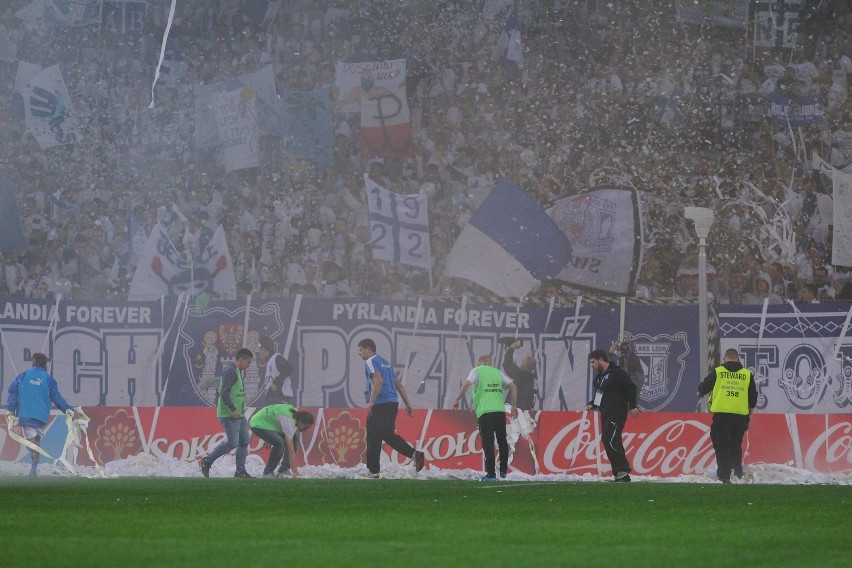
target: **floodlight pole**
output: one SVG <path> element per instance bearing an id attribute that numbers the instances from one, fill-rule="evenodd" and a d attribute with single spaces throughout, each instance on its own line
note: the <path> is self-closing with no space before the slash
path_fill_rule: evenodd
<path id="1" fill-rule="evenodd" d="M 714 214 L 711 209 L 698 207 L 685 207 L 685 218 L 693 220 L 699 241 L 698 271 L 699 285 L 699 340 L 700 376 L 703 377 L 709 370 L 708 339 L 708 308 L 707 259 L 706 255 L 707 239 L 714 220 Z"/>

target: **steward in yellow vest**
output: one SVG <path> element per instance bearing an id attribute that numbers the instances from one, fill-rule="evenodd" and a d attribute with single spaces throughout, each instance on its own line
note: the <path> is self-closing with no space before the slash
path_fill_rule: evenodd
<path id="1" fill-rule="evenodd" d="M 738 352 L 734 349 L 728 349 L 725 353 L 725 359 L 722 365 L 714 369 L 698 386 L 698 397 L 710 394 L 709 409 L 713 416 L 710 433 L 717 461 L 717 476 L 722 483 L 730 483 L 732 474 L 741 479 L 743 475 L 742 454 L 742 439 L 749 426 L 751 412 L 757 401 L 757 390 L 753 374 L 740 363 Z"/>
<path id="2" fill-rule="evenodd" d="M 458 409 L 462 399 L 469 388 L 473 389 L 473 407 L 477 418 L 484 457 L 485 474 L 482 481 L 496 481 L 494 446 L 496 437 L 500 458 L 500 477 L 505 478 L 507 473 L 509 449 L 507 440 L 504 395 L 504 389 L 509 388 L 512 417 L 517 418 L 517 388 L 513 381 L 492 365 L 492 355 L 483 355 L 478 360 L 478 365 L 469 374 L 462 386 L 453 405 L 453 409 Z"/>

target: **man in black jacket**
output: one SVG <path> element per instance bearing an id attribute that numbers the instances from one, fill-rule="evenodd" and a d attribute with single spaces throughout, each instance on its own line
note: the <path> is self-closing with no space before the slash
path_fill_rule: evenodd
<path id="1" fill-rule="evenodd" d="M 636 387 L 624 370 L 616 366 L 610 364 L 606 351 L 599 349 L 591 352 L 589 356 L 590 363 L 596 374 L 593 380 L 594 398 L 586 404 L 588 410 L 599 409 L 601 417 L 601 436 L 616 482 L 630 482 L 631 467 L 627 459 L 622 439 L 622 432 L 627 418 L 628 410 L 634 418 L 638 415 Z"/>

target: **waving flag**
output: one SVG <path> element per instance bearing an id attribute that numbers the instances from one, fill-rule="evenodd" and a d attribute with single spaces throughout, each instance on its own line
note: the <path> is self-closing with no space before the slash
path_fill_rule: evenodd
<path id="1" fill-rule="evenodd" d="M 22 91 L 24 101 L 26 122 L 29 132 L 36 138 L 42 150 L 61 145 L 71 144 L 81 139 L 82 133 L 79 123 L 72 111 L 69 94 L 58 64 L 42 70 L 32 78 Z"/>
<path id="2" fill-rule="evenodd" d="M 44 0 L 44 20 L 48 25 L 56 27 L 76 27 L 101 23 L 101 8 L 102 4 L 101 0 Z"/>
<path id="3" fill-rule="evenodd" d="M 503 31 L 502 31 L 494 50 L 493 59 L 498 61 L 502 61 L 507 64 L 507 69 L 517 74 L 524 67 L 523 46 L 520 30 L 519 3 L 516 1 L 508 14 Z"/>
<path id="4" fill-rule="evenodd" d="M 258 119 L 255 101 L 255 90 L 251 87 L 243 87 L 236 90 L 214 94 L 213 99 L 216 111 L 216 120 L 225 168 L 227 172 L 259 166 L 260 162 L 259 136 Z"/>
<path id="5" fill-rule="evenodd" d="M 642 245 L 641 219 L 636 191 L 631 188 L 609 187 L 596 187 L 586 192 L 560 199 L 548 210 L 548 214 L 564 233 L 572 244 L 573 250 L 571 261 L 561 271 L 558 278 L 578 287 L 627 295 L 641 265 Z"/>
<path id="6" fill-rule="evenodd" d="M 394 193 L 378 185 L 365 174 L 364 178 L 368 199 L 372 239 L 371 244 L 374 259 L 417 266 L 429 270 L 432 266 L 427 201 L 426 195 L 402 195 Z"/>
<path id="7" fill-rule="evenodd" d="M 410 157 L 414 155 L 414 148 L 411 139 L 411 129 L 410 114 L 406 92 L 406 60 L 398 60 L 352 63 L 342 63 L 338 65 L 336 83 L 340 92 L 336 102 L 341 112 L 360 111 L 361 118 L 360 139 L 361 158 L 365 160 L 376 158 L 395 158 Z"/>
<path id="8" fill-rule="evenodd" d="M 755 3 L 754 22 L 754 46 L 785 48 L 795 47 L 797 43 L 797 33 L 800 15 L 801 1 L 797 0 L 760 0 Z"/>
<path id="9" fill-rule="evenodd" d="M 537 287 L 542 281 L 556 277 L 571 259 L 572 247 L 567 237 L 541 207 L 518 186 L 502 178 L 460 233 L 448 256 L 445 271 L 446 275 L 470 280 L 504 297 L 522 297 Z"/>
<path id="10" fill-rule="evenodd" d="M 164 228 L 158 223 L 151 232 L 140 256 L 138 264 L 130 287 L 128 300 L 149 300 L 165 296 L 176 296 L 187 293 L 191 298 L 207 293 L 213 300 L 236 299 L 236 281 L 234 271 L 223 228 L 219 226 L 207 245 L 196 259 L 187 260 L 180 254 Z"/>
<path id="11" fill-rule="evenodd" d="M 219 111 L 216 107 L 214 97 L 217 93 L 232 92 L 248 86 L 254 89 L 254 103 L 257 116 L 257 126 L 261 134 L 280 137 L 281 131 L 278 100 L 273 69 L 270 64 L 253 72 L 237 77 L 232 77 L 220 82 L 209 85 L 196 84 L 194 88 L 195 94 L 195 130 L 196 144 L 202 148 L 211 148 L 221 143 L 217 117 Z"/>
<path id="12" fill-rule="evenodd" d="M 283 127 L 283 133 L 289 151 L 323 169 L 331 168 L 333 160 L 331 97 L 329 89 L 306 92 L 293 91 L 284 89 L 281 98 L 281 112 Z"/>

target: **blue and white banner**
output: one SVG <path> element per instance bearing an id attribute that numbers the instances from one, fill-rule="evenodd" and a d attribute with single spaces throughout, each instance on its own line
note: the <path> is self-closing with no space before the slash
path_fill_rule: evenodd
<path id="1" fill-rule="evenodd" d="M 284 89 L 281 95 L 281 111 L 283 134 L 288 151 L 312 163 L 322 169 L 329 169 L 333 163 L 333 151 L 331 98 L 330 89 L 303 92 Z"/>
<path id="2" fill-rule="evenodd" d="M 204 310 L 174 298 L 153 302 L 89 303 L 38 301 L 0 296 L 0 324 L 5 338 L 0 348 L 0 405 L 4 404 L 10 380 L 29 365 L 33 346 L 47 345 L 52 370 L 68 400 L 80 405 L 201 406 L 212 404 L 212 389 L 223 367 L 243 345 L 253 349 L 261 335 L 270 336 L 293 366 L 297 403 L 310 407 L 363 407 L 363 362 L 356 353 L 359 340 L 371 337 L 399 375 L 415 408 L 450 409 L 455 394 L 480 354 L 489 353 L 501 362 L 506 349 L 497 339 L 508 336 L 524 339 L 516 359 L 532 353 L 538 356 L 535 408 L 543 410 L 582 410 L 592 397 L 589 352 L 608 345 L 618 334 L 619 321 L 609 306 L 553 309 L 463 304 L 433 301 L 408 302 L 320 299 L 211 302 Z M 852 304 L 847 303 L 769 307 L 765 318 L 759 306 L 720 306 L 721 349 L 736 348 L 744 365 L 755 372 L 759 393 L 757 412 L 849 414 L 852 403 L 852 332 L 849 320 Z M 700 380 L 697 306 L 644 306 L 626 305 L 626 334 L 641 362 L 644 378 L 638 405 L 645 411 L 686 412 L 697 410 L 696 386 Z M 265 361 L 258 357 L 247 374 L 247 404 L 261 404 Z"/>
<path id="3" fill-rule="evenodd" d="M 196 84 L 194 88 L 195 94 L 195 130 L 196 144 L 202 148 L 210 148 L 220 143 L 216 106 L 214 100 L 214 94 L 235 91 L 250 86 L 254 91 L 258 127 L 261 134 L 280 137 L 281 131 L 279 109 L 280 105 L 276 89 L 274 72 L 271 64 L 253 72 L 209 85 Z"/>
<path id="4" fill-rule="evenodd" d="M 428 270 L 432 268 L 427 196 L 422 194 L 412 195 L 402 195 L 394 193 L 378 185 L 365 174 L 365 189 L 367 194 L 372 241 L 371 246 L 373 259 L 416 266 Z"/>
<path id="5" fill-rule="evenodd" d="M 44 0 L 44 20 L 48 25 L 56 27 L 78 27 L 101 23 L 101 0 Z"/>
<path id="6" fill-rule="evenodd" d="M 43 69 L 30 80 L 23 90 L 26 123 L 29 131 L 36 139 L 43 150 L 56 146 L 75 143 L 82 138 L 82 131 L 79 123 L 73 112 L 69 94 L 58 64 Z"/>
<path id="7" fill-rule="evenodd" d="M 19 252 L 25 250 L 27 244 L 23 234 L 19 208 L 17 202 L 18 184 L 10 172 L 3 172 L 0 176 L 0 253 Z"/>
<path id="8" fill-rule="evenodd" d="M 105 0 L 103 3 L 102 22 L 103 28 L 106 31 L 119 34 L 139 34 L 144 32 L 148 6 L 147 0 Z"/>
<path id="9" fill-rule="evenodd" d="M 796 46 L 801 4 L 800 0 L 758 0 L 755 5 L 754 24 L 754 45 L 760 47 L 783 48 L 792 48 Z"/>
<path id="10" fill-rule="evenodd" d="M 251 87 L 243 87 L 236 90 L 216 93 L 212 96 L 216 111 L 216 122 L 223 161 L 226 172 L 260 166 L 260 147 L 258 117 L 255 102 L 255 90 Z"/>
<path id="11" fill-rule="evenodd" d="M 788 98 L 774 92 L 770 98 L 770 117 L 773 122 L 780 125 L 795 127 L 812 125 L 821 122 L 823 114 L 822 105 L 822 96 L 818 94 L 799 97 L 794 99 Z"/>
<path id="12" fill-rule="evenodd" d="M 541 207 L 518 186 L 505 179 L 501 179 L 461 232 L 448 255 L 444 275 L 470 280 L 503 297 L 524 297 L 547 279 L 556 278 L 571 259 L 572 247 L 567 237 Z"/>
<path id="13" fill-rule="evenodd" d="M 622 294 L 628 293 L 642 262 L 642 230 L 638 196 L 634 189 L 628 188 L 598 186 L 585 192 L 558 200 L 547 212 L 561 230 L 565 233 L 573 248 L 570 261 L 559 274 L 558 278 L 576 287 Z"/>
<path id="14" fill-rule="evenodd" d="M 714 26 L 745 29 L 748 23 L 749 7 L 750 0 L 706 0 L 699 2 L 692 0 L 678 0 L 676 7 L 677 20 L 682 23 L 695 24 L 705 26 Z"/>
<path id="15" fill-rule="evenodd" d="M 737 349 L 743 364 L 754 372 L 759 392 L 757 410 L 772 413 L 836 413 L 849 412 L 852 405 L 852 332 L 849 328 L 852 306 L 847 303 L 768 306 L 765 317 L 761 306 L 720 306 L 719 325 L 722 352 L 729 348 Z"/>
<path id="16" fill-rule="evenodd" d="M 150 233 L 140 257 L 129 291 L 129 300 L 148 300 L 162 297 L 174 297 L 187 294 L 191 299 L 206 293 L 213 300 L 232 299 L 236 297 L 236 283 L 234 268 L 228 248 L 223 228 L 219 226 L 207 245 L 195 259 L 188 259 L 181 255 L 163 227 L 158 223 Z"/>

